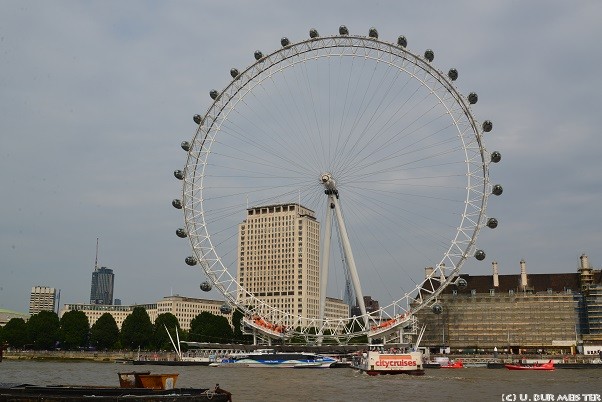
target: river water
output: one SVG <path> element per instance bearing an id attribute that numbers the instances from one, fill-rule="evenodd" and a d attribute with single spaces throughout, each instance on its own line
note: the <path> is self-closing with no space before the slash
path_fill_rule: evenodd
<path id="1" fill-rule="evenodd" d="M 602 369 L 560 369 L 550 372 L 511 371 L 504 369 L 470 368 L 458 369 L 427 369 L 425 376 L 417 377 L 404 375 L 371 377 L 350 368 L 324 369 L 297 369 L 190 366 L 186 367 L 146 366 L 136 366 L 112 363 L 24 361 L 5 360 L 0 365 L 0 383 L 25 383 L 41 385 L 61 384 L 74 385 L 106 385 L 118 386 L 118 373 L 149 370 L 153 373 L 179 373 L 176 386 L 206 388 L 218 385 L 232 393 L 234 402 L 275 401 L 486 401 L 556 401 L 561 400 L 584 401 L 600 401 L 602 393 Z"/>

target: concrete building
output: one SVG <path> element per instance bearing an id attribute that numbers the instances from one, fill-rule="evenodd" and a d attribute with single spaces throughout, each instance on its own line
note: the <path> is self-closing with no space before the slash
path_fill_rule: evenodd
<path id="1" fill-rule="evenodd" d="M 90 301 L 91 304 L 96 304 L 113 305 L 114 276 L 113 270 L 105 267 L 96 267 L 92 274 L 91 286 Z"/>
<path id="2" fill-rule="evenodd" d="M 177 318 L 181 328 L 185 330 L 190 330 L 190 321 L 203 312 L 208 312 L 218 316 L 223 316 L 227 318 L 231 326 L 232 324 L 232 313 L 224 314 L 220 310 L 224 303 L 223 301 L 185 297 L 177 295 L 165 297 L 162 300 L 157 302 L 157 316 L 164 313 L 171 313 Z"/>
<path id="3" fill-rule="evenodd" d="M 314 318 L 319 316 L 320 292 L 320 226 L 315 217 L 314 212 L 298 204 L 279 204 L 248 208 L 247 217 L 239 226 L 238 237 L 238 255 L 237 280 L 242 287 L 259 299 L 281 311 L 280 316 L 268 317 L 269 321 L 282 323 L 287 326 L 294 326 L 296 317 Z M 252 304 L 247 295 L 239 292 L 238 302 Z"/>
<path id="4" fill-rule="evenodd" d="M 0 308 L 0 327 L 1 327 L 5 326 L 8 322 L 9 321 L 14 318 L 21 318 L 27 321 L 29 317 L 27 314 L 13 311 Z"/>
<path id="5" fill-rule="evenodd" d="M 115 320 L 119 329 L 127 316 L 129 316 L 135 307 L 143 307 L 147 311 L 152 324 L 161 313 L 171 313 L 177 318 L 181 328 L 185 330 L 189 330 L 191 320 L 203 312 L 209 312 L 216 315 L 222 315 L 226 317 L 231 325 L 232 323 L 232 313 L 226 314 L 221 313 L 220 308 L 224 301 L 190 298 L 176 295 L 165 297 L 156 303 L 139 305 L 113 305 L 91 304 L 65 304 L 60 313 L 61 317 L 65 312 L 74 310 L 85 312 L 91 327 L 104 313 L 110 313 Z"/>
<path id="6" fill-rule="evenodd" d="M 57 300 L 57 289 L 43 286 L 34 286 L 31 290 L 30 296 L 29 309 L 29 315 L 36 314 L 42 311 L 50 311 L 54 312 Z"/>
<path id="7" fill-rule="evenodd" d="M 328 297 L 326 297 L 325 310 L 325 319 L 335 319 L 349 317 L 350 315 L 350 308 L 348 304 L 343 301 L 344 300 Z"/>
<path id="8" fill-rule="evenodd" d="M 117 305 L 95 304 L 76 303 L 74 304 L 65 304 L 59 314 L 60 318 L 66 311 L 80 311 L 84 312 L 91 327 L 104 313 L 110 313 L 116 322 L 118 328 L 121 329 L 122 324 L 126 317 L 129 316 L 135 307 L 144 307 L 153 323 L 157 316 L 157 304 L 127 305 Z"/>
<path id="9" fill-rule="evenodd" d="M 592 300 L 599 300 L 596 292 L 601 279 L 598 271 L 580 269 L 578 273 L 542 274 L 528 274 L 525 260 L 520 260 L 520 274 L 510 275 L 500 275 L 497 262 L 492 262 L 492 275 L 479 276 L 461 275 L 468 283 L 464 290 L 452 285 L 445 289 L 437 301 L 443 306 L 443 312 L 437 315 L 427 308 L 422 309 L 417 315 L 420 322 L 427 325 L 422 344 L 426 346 L 444 346 L 454 350 L 491 350 L 495 347 L 516 353 L 527 350 L 543 350 L 567 353 L 575 351 L 583 334 L 593 328 L 591 323 L 602 323 L 595 313 L 598 307 L 588 303 L 582 292 L 584 278 L 590 278 L 591 282 L 588 286 Z M 589 329 L 583 325 L 584 321 L 590 325 Z"/>

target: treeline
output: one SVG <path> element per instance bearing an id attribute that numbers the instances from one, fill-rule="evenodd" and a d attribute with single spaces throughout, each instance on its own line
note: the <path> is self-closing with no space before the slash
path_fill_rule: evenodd
<path id="1" fill-rule="evenodd" d="M 176 317 L 170 313 L 159 314 L 153 325 L 144 307 L 135 307 L 132 312 L 124 321 L 120 331 L 111 313 L 104 313 L 91 327 L 85 313 L 78 311 L 67 311 L 60 319 L 55 312 L 45 311 L 33 315 L 26 321 L 21 318 L 13 318 L 4 327 L 0 327 L 0 344 L 17 349 L 52 350 L 124 350 L 168 350 L 173 349 L 166 327 L 173 339 L 202 342 L 231 343 L 246 343 L 250 340 L 243 335 L 240 326 L 242 315 L 237 309 L 233 314 L 234 329 L 232 328 L 225 317 L 206 312 L 201 313 L 192 320 L 189 331 L 182 330 Z"/>

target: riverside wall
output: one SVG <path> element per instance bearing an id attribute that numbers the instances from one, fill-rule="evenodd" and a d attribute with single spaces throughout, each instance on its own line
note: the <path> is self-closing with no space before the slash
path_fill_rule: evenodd
<path id="1" fill-rule="evenodd" d="M 151 360 L 173 360 L 176 355 L 172 352 L 152 352 L 122 351 L 44 351 L 22 350 L 18 351 L 14 350 L 5 350 L 3 354 L 4 360 L 61 360 L 107 362 L 129 361 L 138 359 Z"/>

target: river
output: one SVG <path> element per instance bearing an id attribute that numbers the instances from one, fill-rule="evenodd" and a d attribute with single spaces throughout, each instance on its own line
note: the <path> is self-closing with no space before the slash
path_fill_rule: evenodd
<path id="1" fill-rule="evenodd" d="M 504 369 L 470 368 L 458 369 L 427 369 L 426 374 L 420 377 L 402 375 L 371 377 L 349 368 L 327 369 L 294 369 L 190 366 L 186 367 L 140 366 L 112 363 L 27 361 L 21 360 L 4 360 L 0 365 L 0 383 L 27 383 L 41 385 L 59 384 L 78 385 L 107 385 L 118 386 L 118 373 L 149 370 L 154 373 L 179 373 L 177 387 L 212 387 L 216 384 L 232 393 L 234 402 L 275 401 L 441 401 L 556 401 L 561 400 L 584 401 L 599 401 L 602 393 L 602 369 L 560 369 L 550 372 L 511 371 Z"/>

